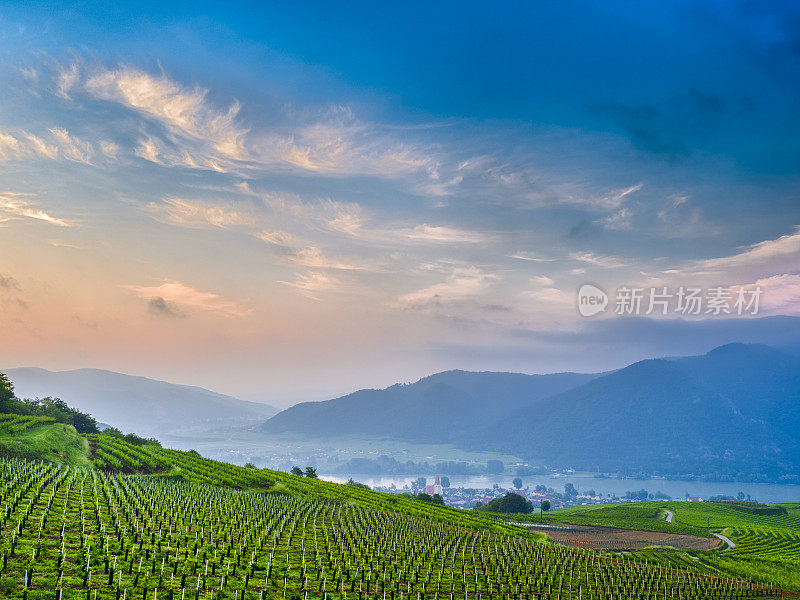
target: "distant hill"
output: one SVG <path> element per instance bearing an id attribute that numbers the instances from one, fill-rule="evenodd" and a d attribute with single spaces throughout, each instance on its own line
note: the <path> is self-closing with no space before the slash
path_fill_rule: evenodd
<path id="1" fill-rule="evenodd" d="M 198 387 L 181 385 L 103 370 L 89 369 L 55 372 L 32 367 L 3 370 L 14 383 L 17 396 L 30 398 L 51 396 L 59 397 L 70 405 L 93 415 L 98 421 L 110 424 L 126 432 L 135 432 L 141 435 L 155 436 L 182 431 L 206 430 L 228 425 L 257 424 L 278 411 L 269 405 L 244 401 Z"/>
<path id="2" fill-rule="evenodd" d="M 534 406 L 521 408 L 475 435 L 460 441 L 465 448 L 497 450 L 543 460 L 550 465 L 592 470 L 679 474 L 714 474 L 732 479 L 779 481 L 796 475 L 800 466 L 800 357 L 765 346 L 729 343 L 702 356 L 642 361 L 546 399 Z"/>
<path id="3" fill-rule="evenodd" d="M 270 433 L 290 433 L 321 437 L 333 437 L 343 435 L 369 435 L 425 443 L 443 443 L 461 439 L 479 429 L 502 419 L 515 410 L 547 397 L 581 385 L 598 376 L 593 374 L 564 373 L 545 375 L 456 371 L 438 373 L 411 384 L 397 384 L 383 390 L 367 389 L 327 401 L 301 403 L 284 410 L 267 421 L 261 429 Z"/>

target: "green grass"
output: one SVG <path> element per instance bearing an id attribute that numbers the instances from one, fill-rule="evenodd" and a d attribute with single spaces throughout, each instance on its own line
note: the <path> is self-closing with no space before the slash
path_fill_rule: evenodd
<path id="1" fill-rule="evenodd" d="M 42 460 L 74 466 L 89 466 L 91 463 L 89 459 L 89 445 L 86 439 L 79 435 L 72 426 L 59 423 L 38 426 L 13 435 L 5 433 L 0 433 L 0 456 L 20 458 L 31 460 Z"/>

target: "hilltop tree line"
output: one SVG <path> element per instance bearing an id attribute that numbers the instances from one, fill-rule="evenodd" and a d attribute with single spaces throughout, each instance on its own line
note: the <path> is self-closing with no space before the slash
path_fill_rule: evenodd
<path id="1" fill-rule="evenodd" d="M 59 398 L 44 397 L 46 398 L 24 399 L 18 398 L 15 393 L 13 384 L 4 373 L 0 373 L 0 414 L 11 414 L 52 417 L 56 422 L 71 425 L 81 434 L 99 433 L 96 420 L 90 415 L 72 407 Z"/>

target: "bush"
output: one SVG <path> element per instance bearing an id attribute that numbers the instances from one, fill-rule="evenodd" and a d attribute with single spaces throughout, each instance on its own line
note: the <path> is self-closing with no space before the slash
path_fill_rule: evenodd
<path id="1" fill-rule="evenodd" d="M 514 513 L 529 514 L 534 510 L 531 502 L 518 494 L 513 493 L 509 493 L 502 498 L 496 498 L 492 500 L 485 506 L 476 506 L 475 509 L 488 512 L 501 513 Z"/>

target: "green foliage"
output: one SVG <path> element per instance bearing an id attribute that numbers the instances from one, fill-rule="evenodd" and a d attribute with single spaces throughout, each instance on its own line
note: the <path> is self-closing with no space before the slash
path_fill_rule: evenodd
<path id="1" fill-rule="evenodd" d="M 361 483 L 357 482 L 351 478 L 347 481 L 347 483 L 346 484 L 351 486 L 358 487 L 362 489 L 371 489 L 368 485 Z"/>
<path id="2" fill-rule="evenodd" d="M 431 495 L 423 492 L 416 494 L 414 498 L 419 501 L 428 503 L 433 504 L 444 505 L 444 502 L 441 496 L 438 494 Z"/>
<path id="3" fill-rule="evenodd" d="M 9 413 L 14 412 L 12 408 L 16 402 L 13 384 L 4 373 L 0 373 L 0 413 Z"/>
<path id="4" fill-rule="evenodd" d="M 102 431 L 101 434 L 123 440 L 129 444 L 137 446 L 142 446 L 146 444 L 161 446 L 160 442 L 154 438 L 144 438 L 132 433 L 124 434 L 118 429 L 113 426 Z"/>
<path id="5" fill-rule="evenodd" d="M 318 476 L 314 467 L 308 466 L 307 466 L 304 473 L 305 477 L 316 479 Z"/>
<path id="6" fill-rule="evenodd" d="M 519 477 L 515 477 L 512 482 L 514 486 L 518 490 L 522 488 L 523 484 L 523 480 Z"/>
<path id="7" fill-rule="evenodd" d="M 296 466 L 293 466 L 291 470 L 291 474 L 294 475 L 299 476 L 303 476 L 303 471 L 300 467 Z"/>
<path id="8" fill-rule="evenodd" d="M 509 513 L 528 514 L 533 512 L 533 504 L 518 494 L 512 493 L 507 493 L 504 497 L 491 500 L 487 505 L 475 509 L 496 513 Z"/>

